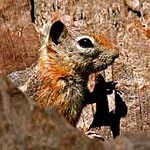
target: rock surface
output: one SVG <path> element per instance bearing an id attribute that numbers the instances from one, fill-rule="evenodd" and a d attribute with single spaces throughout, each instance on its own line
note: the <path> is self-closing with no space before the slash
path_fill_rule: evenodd
<path id="1" fill-rule="evenodd" d="M 38 50 L 40 46 L 40 43 L 38 33 L 36 32 L 34 24 L 32 23 L 31 22 L 30 1 L 28 0 L 22 0 L 24 1 L 16 0 L 1 0 L 0 3 L 0 55 L 0 74 L 7 74 L 13 71 L 18 70 L 24 69 L 29 66 L 38 59 Z"/>
<path id="2" fill-rule="evenodd" d="M 77 149 L 90 150 L 91 148 L 96 150 L 99 146 L 101 149 L 105 149 L 103 143 L 97 140 L 92 140 L 87 138 L 84 134 L 80 132 L 76 129 L 67 124 L 54 109 L 43 110 L 34 105 L 31 101 L 6 78 L 4 77 L 0 77 L 0 134 L 0 144 L 1 150 L 12 150 L 21 149 L 19 150 L 25 149 L 29 150 L 30 149 L 40 149 L 38 150 L 47 149 L 63 149 L 61 150 Z"/>

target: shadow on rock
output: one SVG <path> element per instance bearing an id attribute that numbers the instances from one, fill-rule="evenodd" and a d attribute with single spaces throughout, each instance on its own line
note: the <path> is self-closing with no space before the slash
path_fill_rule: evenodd
<path id="1" fill-rule="evenodd" d="M 89 129 L 96 127 L 106 126 L 110 126 L 114 138 L 115 138 L 119 135 L 120 131 L 120 120 L 121 118 L 126 116 L 127 112 L 127 106 L 121 97 L 121 93 L 120 91 L 115 89 L 117 83 L 113 82 L 114 81 L 108 82 L 106 82 L 102 75 L 99 75 L 98 78 L 98 82 L 97 82 L 94 90 L 89 99 L 88 98 L 89 104 L 93 99 L 95 103 L 96 101 L 96 112 L 94 115 L 94 119 Z M 113 89 L 115 92 L 115 108 L 111 111 L 109 111 L 108 99 L 108 95 L 113 93 Z"/>

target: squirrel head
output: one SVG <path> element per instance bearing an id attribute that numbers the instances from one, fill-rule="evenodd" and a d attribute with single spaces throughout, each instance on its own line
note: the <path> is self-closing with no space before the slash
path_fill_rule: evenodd
<path id="1" fill-rule="evenodd" d="M 112 64 L 119 54 L 118 49 L 113 46 L 110 42 L 106 40 L 102 34 L 93 33 L 89 31 L 83 30 L 78 30 L 72 29 L 74 30 L 69 30 L 62 21 L 58 20 L 53 23 L 50 29 L 49 35 L 49 39 L 47 45 L 47 56 L 51 58 L 49 59 L 48 57 L 48 59 L 53 61 L 53 64 L 55 61 L 55 65 L 62 67 L 68 67 L 70 72 L 71 71 L 77 74 L 84 74 L 90 75 L 88 74 L 93 73 L 106 69 L 108 65 Z"/>

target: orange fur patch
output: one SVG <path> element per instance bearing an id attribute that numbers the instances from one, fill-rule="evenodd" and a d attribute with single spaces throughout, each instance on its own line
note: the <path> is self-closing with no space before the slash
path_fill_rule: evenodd
<path id="1" fill-rule="evenodd" d="M 103 34 L 94 34 L 93 36 L 99 44 L 101 44 L 110 49 L 114 48 L 114 47 L 111 42 L 107 40 Z"/>
<path id="2" fill-rule="evenodd" d="M 146 35 L 149 39 L 150 37 L 150 29 L 147 29 L 146 31 Z"/>
<path id="3" fill-rule="evenodd" d="M 55 81 L 56 81 L 61 77 L 67 77 L 71 75 L 71 70 L 67 64 L 66 65 L 63 59 L 62 61 L 60 57 L 60 60 L 58 60 L 57 55 L 57 53 L 54 48 L 51 45 L 47 46 L 47 56 L 45 56 L 49 58 L 44 58 L 44 56 L 40 58 L 39 63 L 40 61 L 40 68 L 42 69 L 39 69 L 44 71 L 45 69 L 46 66 L 47 68 L 46 64 L 47 62 L 49 63 L 49 67 L 46 70 L 48 71 L 46 72 L 49 76 L 50 73 L 51 78 L 52 76 Z"/>

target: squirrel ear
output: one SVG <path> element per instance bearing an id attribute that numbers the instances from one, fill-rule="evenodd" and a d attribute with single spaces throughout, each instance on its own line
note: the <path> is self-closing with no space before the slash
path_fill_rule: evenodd
<path id="1" fill-rule="evenodd" d="M 59 20 L 59 21 L 54 22 L 51 27 L 50 30 L 49 36 L 49 40 L 50 40 L 56 44 L 57 45 L 65 38 L 67 37 L 67 33 L 68 33 L 66 26 Z"/>

